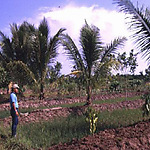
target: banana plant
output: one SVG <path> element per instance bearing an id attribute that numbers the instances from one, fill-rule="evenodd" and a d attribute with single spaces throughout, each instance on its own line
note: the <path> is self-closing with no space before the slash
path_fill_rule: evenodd
<path id="1" fill-rule="evenodd" d="M 95 109 L 91 108 L 93 107 L 88 107 L 86 113 L 85 114 L 87 123 L 88 121 L 89 123 L 90 129 L 90 133 L 93 134 L 95 133 L 97 125 L 98 118 L 98 114 Z"/>
<path id="2" fill-rule="evenodd" d="M 143 112 L 143 117 L 145 117 L 145 115 L 149 116 L 150 110 L 150 93 L 146 92 L 142 97 L 143 100 L 144 98 L 145 102 L 146 103 L 144 103 L 142 108 Z"/>

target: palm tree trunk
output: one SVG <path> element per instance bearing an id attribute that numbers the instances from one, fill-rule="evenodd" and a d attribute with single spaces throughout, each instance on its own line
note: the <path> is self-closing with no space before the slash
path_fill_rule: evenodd
<path id="1" fill-rule="evenodd" d="M 86 105 L 91 105 L 92 101 L 91 100 L 91 86 L 89 84 L 87 87 L 87 100 Z"/>
<path id="2" fill-rule="evenodd" d="M 88 73 L 87 86 L 87 101 L 86 105 L 91 105 L 92 101 L 91 100 L 91 69 L 89 69 Z"/>
<path id="3" fill-rule="evenodd" d="M 40 94 L 39 98 L 41 101 L 44 97 L 44 89 L 43 82 L 41 82 L 40 87 Z"/>

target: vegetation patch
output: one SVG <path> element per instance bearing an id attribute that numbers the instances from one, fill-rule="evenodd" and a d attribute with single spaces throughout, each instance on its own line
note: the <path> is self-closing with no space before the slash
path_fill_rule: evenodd
<path id="1" fill-rule="evenodd" d="M 5 111 L 7 110 L 3 111 L 0 111 L 0 119 L 2 119 L 10 116 L 10 111 Z"/>
<path id="2" fill-rule="evenodd" d="M 135 100 L 140 99 L 140 96 L 133 96 L 135 97 L 130 97 L 124 98 L 126 97 L 120 98 L 111 99 L 105 100 L 97 100 L 93 101 L 93 104 L 102 104 L 107 103 L 112 104 L 113 103 L 122 102 L 126 100 L 131 101 Z"/>

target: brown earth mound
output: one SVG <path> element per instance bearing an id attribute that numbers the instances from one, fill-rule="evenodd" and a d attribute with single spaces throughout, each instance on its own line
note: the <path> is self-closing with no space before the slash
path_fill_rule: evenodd
<path id="1" fill-rule="evenodd" d="M 105 130 L 93 135 L 82 138 L 81 140 L 75 139 L 68 143 L 55 145 L 55 146 L 50 147 L 49 150 L 83 150 L 150 150 L 150 121 L 144 121 L 146 122 L 141 122 L 127 127 L 115 129 L 109 129 Z M 36 110 L 29 113 L 28 112 L 21 115 L 19 119 L 20 123 L 21 124 L 29 122 L 37 122 L 40 120 L 47 120 L 55 118 L 53 117 L 57 117 L 61 116 L 66 117 L 70 114 L 72 113 L 76 113 L 80 114 L 85 110 L 85 106 L 81 106 L 83 107 L 65 108 L 60 108 L 62 107 L 39 110 Z M 112 104 L 94 104 L 93 107 L 101 111 L 107 110 L 111 111 L 117 109 L 127 108 L 130 109 L 134 109 L 138 108 L 142 106 L 144 102 L 144 101 L 140 99 L 138 100 L 132 101 L 128 101 L 120 102 Z M 35 102 L 37 101 L 23 101 L 20 103 L 20 107 L 23 108 L 37 108 L 40 106 L 51 106 L 57 104 L 64 103 L 68 103 L 81 102 L 86 100 L 84 99 L 70 99 L 68 100 L 58 101 L 52 100 L 54 101 L 47 100 L 41 101 Z M 4 125 L 9 125 L 11 122 L 11 117 L 7 117 L 9 118 L 1 119 L 0 121 L 3 121 Z M 95 99 L 108 99 L 118 96 L 116 97 L 122 97 L 121 95 L 117 96 L 117 95 L 110 95 L 112 96 L 99 97 L 95 97 Z M 1 104 L 0 106 L 0 110 L 9 110 L 9 103 L 5 104 Z"/>
<path id="2" fill-rule="evenodd" d="M 86 103 L 86 97 L 80 97 L 76 98 L 68 98 L 57 100 L 53 99 L 53 100 L 47 98 L 47 99 L 43 100 L 39 100 L 37 99 L 33 100 L 26 98 L 29 100 L 25 101 L 27 100 L 22 100 L 19 102 L 19 106 L 21 109 L 30 108 L 46 107 L 50 107 L 63 104 L 67 104 L 78 103 L 82 102 Z M 111 94 L 101 94 L 93 95 L 92 98 L 94 100 L 103 100 L 101 101 L 109 99 L 121 98 L 126 97 L 126 93 L 115 93 Z M 8 100 L 5 100 L 5 103 L 1 104 L 0 105 L 0 111 L 4 110 L 8 110 L 10 109 L 10 105 Z M 127 92 L 127 97 L 135 96 L 140 95 L 142 94 L 139 92 L 129 92 L 128 94 Z"/>
<path id="3" fill-rule="evenodd" d="M 86 106 L 79 106 L 81 107 L 76 107 L 66 108 L 58 107 L 47 109 L 41 109 L 35 110 L 29 113 L 28 112 L 24 113 L 21 113 L 20 117 L 19 118 L 20 123 L 18 124 L 23 124 L 33 122 L 37 122 L 45 120 L 50 120 L 56 117 L 66 117 L 71 114 L 78 114 L 80 115 L 84 113 L 86 108 Z M 98 111 L 106 111 L 104 110 L 112 111 L 116 109 L 124 109 L 122 108 L 130 109 L 134 109 L 142 107 L 144 101 L 140 99 L 141 100 L 128 101 L 120 102 L 112 104 L 94 104 L 93 107 L 94 108 Z M 6 126 L 11 124 L 11 117 L 7 117 L 9 118 L 0 119 L 4 124 Z"/>
<path id="4" fill-rule="evenodd" d="M 127 127 L 115 129 L 109 129 L 105 130 L 93 135 L 91 135 L 87 137 L 82 138 L 81 140 L 75 139 L 68 143 L 56 145 L 48 149 L 51 150 L 150 150 L 150 121 L 144 121 L 146 122 L 141 122 Z"/>

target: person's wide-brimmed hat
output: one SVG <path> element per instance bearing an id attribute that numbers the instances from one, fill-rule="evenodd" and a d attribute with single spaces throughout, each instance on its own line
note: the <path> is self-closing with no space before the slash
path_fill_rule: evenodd
<path id="1" fill-rule="evenodd" d="M 12 88 L 15 89 L 15 88 L 19 89 L 19 88 L 18 84 L 13 84 Z"/>

